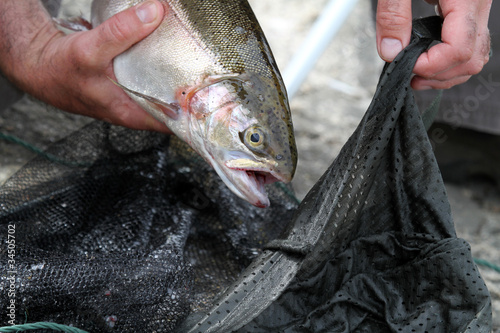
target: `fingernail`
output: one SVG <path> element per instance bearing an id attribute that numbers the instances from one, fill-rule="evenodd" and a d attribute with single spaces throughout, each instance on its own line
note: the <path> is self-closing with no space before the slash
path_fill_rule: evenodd
<path id="1" fill-rule="evenodd" d="M 384 60 L 388 61 L 392 61 L 397 55 L 403 49 L 401 41 L 391 38 L 385 38 L 381 40 L 380 50 L 381 56 Z"/>
<path id="2" fill-rule="evenodd" d="M 147 1 L 140 5 L 136 10 L 136 14 L 141 21 L 141 22 L 146 23 L 150 23 L 154 21 L 156 19 L 157 15 L 157 10 L 156 5 L 155 3 L 151 1 Z"/>

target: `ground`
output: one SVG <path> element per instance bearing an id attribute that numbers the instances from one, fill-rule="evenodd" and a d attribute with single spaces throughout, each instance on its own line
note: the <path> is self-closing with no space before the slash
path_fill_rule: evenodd
<path id="1" fill-rule="evenodd" d="M 299 156 L 299 164 L 293 184 L 298 197 L 302 198 L 331 163 L 364 114 L 373 95 L 382 64 L 377 55 L 375 45 L 375 33 L 368 0 L 359 0 L 353 11 L 292 100 L 291 105 Z M 500 198 L 498 185 L 489 178 L 455 183 L 445 182 L 458 235 L 471 243 L 473 256 L 500 265 Z M 317 0 L 309 2 L 298 0 L 249 0 L 268 38 L 280 68 L 285 72 L 292 56 L 304 40 L 310 27 L 328 0 Z M 0 132 L 12 134 L 43 148 L 86 123 L 87 119 L 58 111 L 27 98 L 0 115 Z M 34 155 L 16 144 L 0 141 L 0 184 Z M 478 266 L 488 286 L 493 300 L 493 316 L 495 331 L 500 333 L 500 273 L 483 266 Z M 89 0 L 64 0 L 63 15 L 89 15 Z"/>

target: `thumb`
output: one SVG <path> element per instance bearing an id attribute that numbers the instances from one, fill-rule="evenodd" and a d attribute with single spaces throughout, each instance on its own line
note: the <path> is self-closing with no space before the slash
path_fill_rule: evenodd
<path id="1" fill-rule="evenodd" d="M 157 28 L 164 16 L 164 9 L 161 3 L 156 0 L 148 0 L 114 15 L 95 28 L 89 31 L 89 48 L 94 50 L 95 61 L 101 64 L 107 64 L 112 59 L 126 50 L 147 36 Z"/>
<path id="2" fill-rule="evenodd" d="M 391 62 L 401 50 L 409 44 L 411 36 L 412 23 L 411 0 L 378 0 L 376 21 L 377 39 L 377 49 L 380 56 L 383 60 Z"/>

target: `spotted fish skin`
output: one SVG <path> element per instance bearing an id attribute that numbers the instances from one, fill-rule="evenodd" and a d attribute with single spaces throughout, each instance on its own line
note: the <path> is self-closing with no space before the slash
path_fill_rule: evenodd
<path id="1" fill-rule="evenodd" d="M 114 59 L 114 71 L 119 85 L 140 105 L 167 126 L 211 164 L 228 187 L 239 196 L 257 206 L 266 207 L 270 203 L 263 185 L 276 181 L 289 182 L 295 173 L 297 154 L 289 105 L 285 87 L 272 53 L 256 17 L 246 0 L 162 0 L 166 15 L 159 27 L 150 35 Z M 136 0 L 94 0 L 92 6 L 92 26 L 96 26 L 113 15 L 142 1 Z"/>

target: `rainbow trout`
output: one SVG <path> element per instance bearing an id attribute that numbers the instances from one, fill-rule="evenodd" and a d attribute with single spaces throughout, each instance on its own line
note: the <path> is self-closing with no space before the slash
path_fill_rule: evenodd
<path id="1" fill-rule="evenodd" d="M 227 186 L 240 197 L 259 207 L 268 207 L 269 201 L 264 185 L 278 181 L 289 183 L 295 172 L 297 155 L 290 110 L 284 84 L 266 39 L 252 10 L 246 0 L 162 0 L 166 13 L 161 24 L 152 34 L 114 59 L 114 71 L 119 85 L 143 108 L 168 126 L 175 134 L 186 142 L 212 166 Z M 92 23 L 94 27 L 115 14 L 142 1 L 136 0 L 94 0 L 92 4 Z"/>

